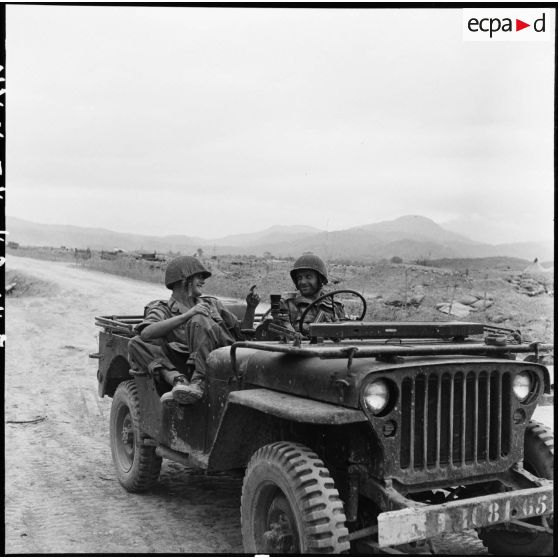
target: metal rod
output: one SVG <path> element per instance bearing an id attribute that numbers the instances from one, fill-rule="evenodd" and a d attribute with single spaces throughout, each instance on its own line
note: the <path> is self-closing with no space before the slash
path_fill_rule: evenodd
<path id="1" fill-rule="evenodd" d="M 378 529 L 377 525 L 372 525 L 374 526 L 367 527 L 353 532 L 349 534 L 349 540 L 355 540 L 373 535 L 377 533 Z"/>
<path id="2" fill-rule="evenodd" d="M 486 428 L 486 462 L 490 461 L 490 440 L 491 406 L 490 400 L 491 392 L 491 374 L 489 371 L 487 374 L 487 399 Z"/>
<path id="3" fill-rule="evenodd" d="M 455 378 L 450 378 L 450 398 L 449 421 L 449 451 L 448 462 L 453 466 L 453 439 L 454 433 L 453 429 L 454 425 L 454 382 Z"/>
<path id="4" fill-rule="evenodd" d="M 191 462 L 189 458 L 189 454 L 176 451 L 164 446 L 159 445 L 156 448 L 155 452 L 158 456 L 169 459 L 187 466 L 191 466 Z"/>
<path id="5" fill-rule="evenodd" d="M 497 449 L 496 455 L 496 459 L 499 459 L 501 455 L 501 448 L 502 426 L 502 380 L 503 378 L 501 373 L 497 372 L 497 388 L 498 392 L 497 397 L 497 435 L 496 439 L 497 443 L 496 447 Z"/>
<path id="6" fill-rule="evenodd" d="M 318 346 L 307 344 L 306 346 L 296 347 L 292 345 L 276 342 L 239 341 L 231 346 L 236 347 L 252 348 L 264 351 L 327 359 L 332 358 L 347 358 L 353 352 L 353 358 L 363 358 L 387 355 L 401 356 L 450 354 L 455 355 L 473 354 L 486 355 L 500 355 L 508 353 L 526 353 L 531 352 L 535 349 L 530 345 L 491 346 L 482 344 L 472 344 L 442 343 L 420 346 L 384 345 L 373 346 L 369 345 L 363 346 L 350 345 L 342 346 L 330 346 L 326 344 Z M 552 350 L 554 345 L 539 345 L 539 350 Z"/>
<path id="7" fill-rule="evenodd" d="M 467 410 L 466 406 L 467 384 L 467 378 L 465 370 L 463 373 L 462 404 L 461 423 L 461 461 L 462 467 L 465 463 L 466 439 L 466 428 Z"/>
<path id="8" fill-rule="evenodd" d="M 138 315 L 112 315 L 110 316 L 104 316 L 96 317 L 96 319 L 98 318 L 113 319 L 123 320 L 134 319 L 142 320 L 144 316 Z"/>
<path id="9" fill-rule="evenodd" d="M 102 318 L 99 317 L 95 318 L 95 324 L 98 325 L 105 325 L 123 328 L 132 329 L 131 324 L 107 318 Z"/>
<path id="10" fill-rule="evenodd" d="M 411 404 L 410 437 L 410 469 L 414 469 L 414 453 L 415 431 L 415 408 L 416 404 L 415 397 L 415 376 L 411 380 Z"/>
<path id="11" fill-rule="evenodd" d="M 478 373 L 475 373 L 474 378 L 475 378 L 474 399 L 474 406 L 473 421 L 474 425 L 473 429 L 474 431 L 473 452 L 473 460 L 476 465 L 478 457 L 478 406 L 479 384 L 479 377 Z"/>
<path id="12" fill-rule="evenodd" d="M 441 398 L 442 376 L 438 376 L 437 379 L 437 409 L 436 418 L 437 416 L 436 425 L 436 467 L 438 468 L 440 465 L 440 458 L 441 436 Z"/>
<path id="13" fill-rule="evenodd" d="M 427 374 L 425 374 L 425 383 L 424 400 L 423 423 L 423 467 L 427 469 L 427 459 L 428 425 L 428 405 L 429 379 Z"/>

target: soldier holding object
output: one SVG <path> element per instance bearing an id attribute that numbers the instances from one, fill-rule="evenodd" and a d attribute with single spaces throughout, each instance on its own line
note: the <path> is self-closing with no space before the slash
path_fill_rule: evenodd
<path id="1" fill-rule="evenodd" d="M 131 339 L 128 347 L 130 359 L 134 365 L 173 386 L 172 390 L 161 397 L 162 402 L 174 400 L 182 404 L 190 404 L 200 400 L 205 391 L 206 358 L 211 351 L 220 347 L 230 345 L 243 337 L 241 329 L 252 329 L 256 307 L 261 299 L 252 286 L 246 298 L 247 306 L 242 323 L 215 297 L 201 296 L 205 281 L 211 274 L 196 257 L 182 256 L 169 262 L 165 275 L 165 286 L 173 291 L 169 301 L 158 300 L 148 304 L 143 321 L 136 326 L 137 336 Z M 195 366 L 190 382 L 185 375 L 186 357 L 189 353 L 188 362 Z"/>

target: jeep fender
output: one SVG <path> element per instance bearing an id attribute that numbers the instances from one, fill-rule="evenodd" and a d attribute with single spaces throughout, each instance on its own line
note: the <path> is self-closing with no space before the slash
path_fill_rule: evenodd
<path id="1" fill-rule="evenodd" d="M 98 393 L 101 398 L 107 395 L 112 398 L 119 384 L 124 381 L 131 379 L 132 377 L 129 373 L 130 365 L 127 359 L 120 355 L 112 359 L 108 366 L 101 368 L 100 366 L 98 373 Z"/>
<path id="2" fill-rule="evenodd" d="M 366 416 L 361 410 L 348 408 L 264 389 L 249 389 L 230 392 L 209 457 L 208 470 L 223 470 L 242 467 L 246 465 L 252 454 L 259 446 L 274 440 L 274 434 L 265 432 L 266 418 L 272 417 L 279 420 L 297 423 L 329 426 L 344 425 L 367 422 Z"/>
<path id="3" fill-rule="evenodd" d="M 99 366 L 97 374 L 98 384 L 98 393 L 101 398 L 107 395 L 112 397 L 120 383 L 131 378 L 129 373 L 130 367 L 128 360 L 128 346 L 129 338 L 116 335 L 101 331 L 99 338 Z"/>

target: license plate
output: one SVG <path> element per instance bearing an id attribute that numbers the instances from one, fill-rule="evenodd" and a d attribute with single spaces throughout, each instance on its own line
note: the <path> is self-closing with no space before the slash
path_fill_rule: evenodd
<path id="1" fill-rule="evenodd" d="M 542 515 L 549 512 L 549 505 L 553 506 L 547 493 L 522 496 L 511 496 L 504 501 L 499 501 L 485 502 L 478 504 L 460 508 L 456 523 L 460 530 L 470 529 L 509 521 L 516 519 Z"/>
<path id="2" fill-rule="evenodd" d="M 409 508 L 383 513 L 378 516 L 378 542 L 380 547 L 392 546 L 429 538 L 444 532 L 460 532 L 464 530 L 488 526 L 520 519 L 547 514 L 553 512 L 553 484 L 549 482 L 545 486 L 449 502 L 445 504 Z"/>

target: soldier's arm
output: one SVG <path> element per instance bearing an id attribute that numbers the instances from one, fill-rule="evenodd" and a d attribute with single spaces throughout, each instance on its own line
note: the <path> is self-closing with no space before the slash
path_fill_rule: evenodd
<path id="1" fill-rule="evenodd" d="M 289 306 L 289 299 L 281 298 L 279 305 L 279 316 L 278 320 L 280 325 L 291 331 L 295 331 L 296 323 L 291 323 L 291 314 Z"/>
<path id="2" fill-rule="evenodd" d="M 260 298 L 258 294 L 255 290 L 257 285 L 253 285 L 250 289 L 248 294 L 246 298 L 247 305 L 246 309 L 241 325 L 241 329 L 249 329 L 253 328 L 254 321 L 255 317 L 255 311 L 260 301 Z"/>
<path id="3" fill-rule="evenodd" d="M 198 314 L 209 316 L 209 308 L 207 302 L 202 301 L 186 312 L 182 314 L 166 318 L 163 312 L 159 309 L 155 308 L 149 312 L 144 321 L 151 323 L 141 328 L 140 335 L 143 341 L 147 341 L 163 337 L 169 333 L 174 329 L 185 323 L 195 315 Z"/>

